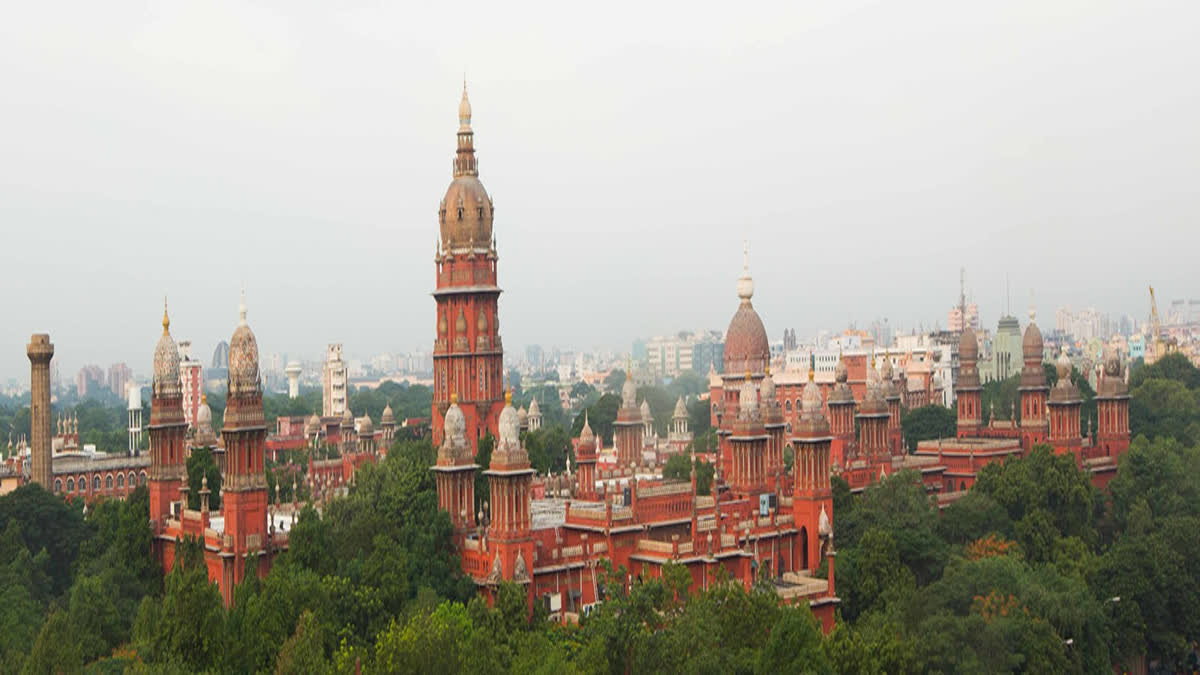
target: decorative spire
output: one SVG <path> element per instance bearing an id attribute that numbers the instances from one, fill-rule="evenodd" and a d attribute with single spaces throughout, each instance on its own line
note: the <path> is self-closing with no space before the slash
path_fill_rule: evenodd
<path id="1" fill-rule="evenodd" d="M 464 88 L 458 111 L 460 124 L 458 132 L 458 141 L 453 173 L 454 177 L 467 176 L 477 176 L 478 172 L 473 144 L 473 132 L 471 126 L 471 120 L 472 112 L 467 93 L 466 84 L 464 75 Z"/>
<path id="2" fill-rule="evenodd" d="M 170 322 L 167 310 L 167 298 L 164 294 L 164 312 L 162 322 L 163 330 L 163 334 L 167 335 L 168 333 Z"/>
<path id="3" fill-rule="evenodd" d="M 239 307 L 239 326 L 243 326 L 247 325 L 247 310 L 245 298 L 245 288 L 243 283 L 241 294 L 241 299 Z"/>
<path id="4" fill-rule="evenodd" d="M 810 367 L 808 373 L 808 382 L 815 382 L 815 353 L 810 353 Z"/>
<path id="5" fill-rule="evenodd" d="M 744 250 L 743 273 L 737 282 L 737 293 L 743 304 L 749 304 L 753 295 L 754 287 L 753 281 L 748 269 L 748 239 L 744 243 Z"/>

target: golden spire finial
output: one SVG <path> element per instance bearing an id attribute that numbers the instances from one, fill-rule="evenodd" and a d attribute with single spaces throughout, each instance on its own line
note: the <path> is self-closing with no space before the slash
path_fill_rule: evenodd
<path id="1" fill-rule="evenodd" d="M 512 390 L 508 388 L 505 392 L 505 399 L 506 405 L 511 406 L 512 404 Z"/>
<path id="2" fill-rule="evenodd" d="M 163 334 L 167 336 L 170 322 L 167 310 L 167 298 L 164 294 L 164 311 L 162 323 L 163 327 Z"/>
<path id="3" fill-rule="evenodd" d="M 456 392 L 452 392 L 450 395 L 450 401 L 451 405 L 456 405 L 458 401 L 458 397 Z"/>
<path id="4" fill-rule="evenodd" d="M 810 366 L 808 374 L 808 378 L 809 382 L 815 382 L 815 353 L 810 353 Z"/>

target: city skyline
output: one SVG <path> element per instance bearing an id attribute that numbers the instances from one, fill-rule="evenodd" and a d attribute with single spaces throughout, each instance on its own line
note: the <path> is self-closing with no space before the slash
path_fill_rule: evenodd
<path id="1" fill-rule="evenodd" d="M 9 279 L 0 378 L 28 377 L 21 348 L 31 332 L 50 332 L 64 380 L 85 364 L 127 363 L 141 376 L 150 370 L 143 345 L 155 335 L 163 293 L 170 298 L 175 334 L 192 341 L 201 362 L 234 326 L 241 284 L 265 353 L 319 354 L 328 342 L 343 342 L 351 355 L 429 348 L 435 202 L 450 174 L 455 110 L 464 66 L 471 89 L 481 168 L 498 207 L 495 228 L 502 263 L 500 321 L 511 352 L 528 344 L 629 347 L 631 322 L 646 336 L 725 325 L 734 293 L 744 239 L 771 338 L 792 327 L 803 335 L 887 316 L 893 325 L 944 324 L 962 266 L 986 324 L 994 324 L 1009 279 L 1014 314 L 1023 320 L 1031 288 L 1044 326 L 1061 305 L 1146 318 L 1150 282 L 1164 299 L 1191 295 L 1188 218 L 1197 209 L 1186 179 L 1200 170 L 1196 87 L 1181 75 L 1197 54 L 1179 17 L 1097 7 L 1077 16 L 1044 14 L 1033 4 L 978 10 L 931 2 L 927 10 L 940 21 L 893 33 L 900 8 L 777 8 L 788 21 L 694 16 L 668 34 L 652 31 L 660 15 L 604 40 L 588 36 L 569 48 L 528 25 L 517 48 L 487 20 L 465 26 L 462 47 L 429 60 L 431 36 L 414 35 L 387 10 L 278 17 L 250 7 L 156 8 L 150 16 L 127 16 L 121 8 L 83 8 L 56 27 L 58 44 L 29 37 L 63 17 L 35 6 L 3 30 L 2 67 L 17 94 L 0 119 L 25 133 L 10 139 L 13 160 L 0 169 L 0 202 L 14 227 L 1 262 Z M 1002 11 L 1015 25 L 993 31 Z M 328 43 L 315 48 L 304 38 L 320 33 Z M 209 49 L 218 34 L 230 48 Z M 105 86 L 124 95 L 95 96 Z"/>

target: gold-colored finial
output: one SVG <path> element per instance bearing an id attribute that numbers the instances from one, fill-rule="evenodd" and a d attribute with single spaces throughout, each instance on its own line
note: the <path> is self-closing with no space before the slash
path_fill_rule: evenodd
<path id="1" fill-rule="evenodd" d="M 450 394 L 450 401 L 451 405 L 456 405 L 458 401 L 458 397 L 456 392 Z"/>
<path id="2" fill-rule="evenodd" d="M 162 323 L 164 336 L 168 333 L 170 322 L 167 310 L 167 299 L 164 295 L 164 311 Z"/>
<path id="3" fill-rule="evenodd" d="M 512 390 L 508 388 L 505 392 L 505 397 L 506 405 L 512 405 Z"/>

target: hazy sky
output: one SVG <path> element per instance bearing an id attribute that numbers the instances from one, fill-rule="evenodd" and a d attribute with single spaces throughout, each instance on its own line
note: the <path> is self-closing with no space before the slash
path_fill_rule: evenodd
<path id="1" fill-rule="evenodd" d="M 530 343 L 627 348 L 633 337 L 696 327 L 724 328 L 735 309 L 743 239 L 749 238 L 758 309 L 772 338 L 888 317 L 896 325 L 944 323 L 962 265 L 987 323 L 994 324 L 1011 274 L 1014 312 L 1023 318 L 1033 287 L 1044 327 L 1061 304 L 1146 316 L 1148 282 L 1166 299 L 1200 294 L 1197 260 L 1200 160 L 1200 2 L 796 2 L 774 4 L 722 3 L 443 3 L 10 3 L 0 27 L 0 377 L 29 378 L 24 348 L 31 331 L 50 331 L 64 378 L 86 363 L 125 362 L 148 373 L 166 293 L 177 339 L 192 339 L 202 361 L 233 331 L 242 281 L 261 351 L 316 356 L 328 341 L 343 341 L 350 355 L 429 348 L 434 337 L 433 262 L 438 204 L 449 182 L 463 72 L 469 81 L 482 180 L 496 200 L 503 336 L 510 351 Z"/>

